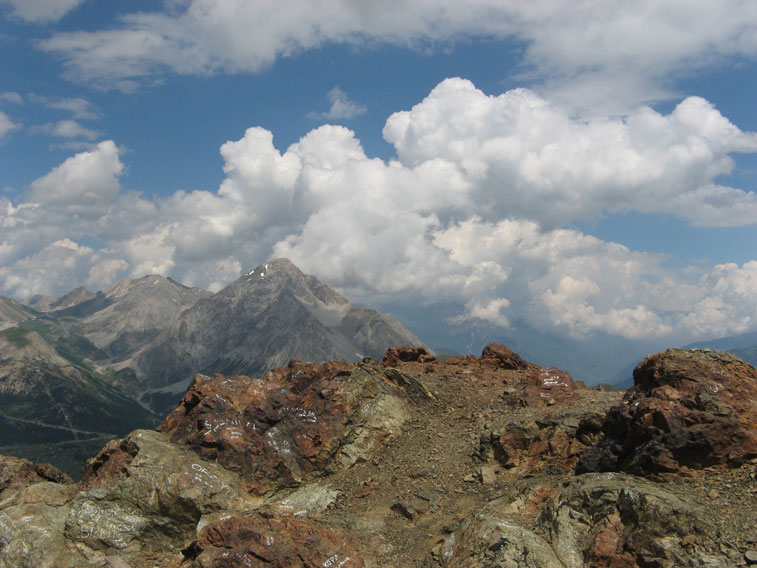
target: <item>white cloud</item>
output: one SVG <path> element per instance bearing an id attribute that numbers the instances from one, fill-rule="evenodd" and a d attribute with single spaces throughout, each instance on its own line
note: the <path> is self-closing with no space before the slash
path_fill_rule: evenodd
<path id="1" fill-rule="evenodd" d="M 706 101 L 697 97 L 686 98 L 667 116 L 645 106 L 621 118 L 575 119 L 562 108 L 526 89 L 516 89 L 497 96 L 487 96 L 465 79 L 446 79 L 412 110 L 396 113 L 387 120 L 383 136 L 396 147 L 400 161 L 409 167 L 441 159 L 457 166 L 476 187 L 468 196 L 476 213 L 485 218 L 500 218 L 511 215 L 533 219 L 548 227 L 622 211 L 665 212 L 686 218 L 700 225 L 739 225 L 757 223 L 757 194 L 714 184 L 717 176 L 732 172 L 731 152 L 757 153 L 757 133 L 743 133 Z"/>
<path id="2" fill-rule="evenodd" d="M 310 113 L 311 117 L 317 119 L 337 120 L 354 118 L 367 112 L 367 108 L 349 99 L 348 95 L 337 86 L 327 93 L 326 98 L 331 104 L 329 110 L 324 112 L 314 112 Z"/>
<path id="3" fill-rule="evenodd" d="M 97 253 L 89 247 L 81 246 L 69 239 L 61 239 L 45 246 L 33 254 L 21 259 L 11 266 L 0 266 L 0 279 L 3 283 L 3 293 L 11 294 L 20 299 L 24 299 L 36 294 L 47 293 L 55 286 L 60 286 L 65 290 L 69 290 L 81 285 L 86 279 L 91 267 L 96 261 Z"/>
<path id="4" fill-rule="evenodd" d="M 137 80 L 167 71 L 184 74 L 259 72 L 281 58 L 329 44 L 372 46 L 383 44 L 429 48 L 468 37 L 514 39 L 524 43 L 524 74 L 547 88 L 554 98 L 589 111 L 609 102 L 622 111 L 636 104 L 668 97 L 673 70 L 680 73 L 702 68 L 728 56 L 754 57 L 757 53 L 757 6 L 749 0 L 651 2 L 622 0 L 565 2 L 558 0 L 530 3 L 493 0 L 420 2 L 413 0 L 368 4 L 360 0 L 328 0 L 267 3 L 238 0 L 192 0 L 178 4 L 169 12 L 135 13 L 123 17 L 121 28 L 92 32 L 59 33 L 39 44 L 41 48 L 64 57 L 70 78 L 110 88 L 135 89 Z"/>
<path id="5" fill-rule="evenodd" d="M 0 94 L 0 99 L 9 102 L 16 104 L 23 104 L 24 102 L 23 97 L 19 93 L 15 92 L 4 92 Z"/>
<path id="6" fill-rule="evenodd" d="M 0 139 L 1 139 L 11 132 L 20 128 L 21 125 L 12 121 L 4 112 L 0 111 Z"/>
<path id="7" fill-rule="evenodd" d="M 102 217 L 114 203 L 120 188 L 118 178 L 123 171 L 123 165 L 120 161 L 116 145 L 110 140 L 99 143 L 95 151 L 82 152 L 68 159 L 49 173 L 31 183 L 27 196 L 28 201 L 47 206 L 54 206 L 58 212 L 84 219 L 97 219 Z"/>
<path id="8" fill-rule="evenodd" d="M 100 142 L 92 151 L 79 153 L 33 183 L 18 204 L 1 200 L 0 293 L 18 294 L 32 290 L 61 293 L 77 280 L 100 284 L 111 278 L 160 272 L 188 284 L 217 289 L 243 271 L 273 256 L 284 256 L 358 300 L 375 302 L 400 296 L 420 301 L 450 300 L 466 307 L 469 316 L 502 325 L 521 319 L 542 330 L 578 336 L 598 332 L 634 338 L 665 337 L 672 342 L 757 329 L 757 262 L 678 270 L 668 267 L 664 256 L 634 251 L 561 226 L 574 220 L 596 217 L 615 211 L 667 212 L 703 224 L 755 223 L 754 193 L 717 185 L 714 180 L 732 169 L 731 152 L 757 152 L 755 134 L 742 132 L 703 99 L 687 98 L 667 115 L 643 107 L 619 119 L 579 119 L 531 91 L 519 89 L 494 97 L 480 92 L 468 81 L 450 78 L 409 111 L 392 114 L 383 133 L 396 148 L 398 160 L 369 159 L 353 132 L 341 126 L 322 125 L 282 152 L 274 146 L 272 133 L 256 126 L 221 147 L 225 177 L 217 191 L 178 192 L 167 198 L 149 200 L 121 188 L 119 180 L 124 168 L 113 141 Z"/>
<path id="9" fill-rule="evenodd" d="M 26 21 L 40 24 L 52 22 L 56 21 L 60 19 L 83 2 L 85 0 L 0 0 L 0 5 L 6 5 L 11 7 L 15 16 Z"/>
<path id="10" fill-rule="evenodd" d="M 77 121 L 68 119 L 52 123 L 48 123 L 34 127 L 30 130 L 35 133 L 42 133 L 57 137 L 70 138 L 84 138 L 88 140 L 94 140 L 102 135 L 102 133 L 85 127 Z"/>
<path id="11" fill-rule="evenodd" d="M 31 94 L 27 97 L 32 101 L 41 104 L 48 108 L 70 112 L 74 118 L 83 120 L 100 118 L 100 114 L 91 102 L 83 98 L 79 97 L 65 98 L 67 97 L 49 97 L 35 94 Z"/>

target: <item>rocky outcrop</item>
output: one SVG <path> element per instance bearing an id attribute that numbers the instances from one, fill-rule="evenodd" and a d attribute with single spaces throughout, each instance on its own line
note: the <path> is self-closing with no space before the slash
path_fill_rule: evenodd
<path id="1" fill-rule="evenodd" d="M 6 490 L 10 492 L 36 483 L 45 482 L 50 482 L 64 484 L 72 484 L 73 482 L 70 477 L 50 464 L 44 463 L 36 464 L 24 459 L 7 456 L 0 456 L 0 499 Z"/>
<path id="2" fill-rule="evenodd" d="M 527 390 L 536 377 L 554 378 L 556 373 L 526 362 L 503 346 L 491 345 L 481 355 L 436 361 L 422 349 L 402 348 L 388 352 L 382 364 L 370 357 L 358 363 L 332 362 L 320 365 L 295 361 L 262 377 L 198 375 L 182 400 L 157 431 L 139 430 L 107 444 L 85 467 L 81 483 L 74 484 L 47 467 L 20 460 L 0 460 L 0 567 L 101 568 L 342 567 L 538 567 L 573 568 L 724 567 L 747 565 L 756 555 L 753 539 L 757 506 L 757 461 L 726 462 L 732 469 L 707 467 L 699 476 L 668 476 L 663 483 L 618 472 L 574 474 L 577 459 L 608 440 L 604 416 L 623 395 L 586 389 L 564 377 L 562 391 L 543 389 L 532 402 Z M 714 370 L 722 387 L 746 376 L 741 366 L 729 360 Z M 652 357 L 637 381 L 640 391 L 664 364 Z M 750 406 L 733 402 L 729 417 L 742 424 Z M 713 361 L 723 357 L 693 353 L 693 360 Z M 716 403 L 709 411 L 717 419 L 725 407 Z M 673 381 L 649 388 L 650 394 Z"/>
<path id="3" fill-rule="evenodd" d="M 289 518 L 280 519 L 242 518 L 235 517 L 219 521 L 202 529 L 197 538 L 183 551 L 187 561 L 181 565 L 196 568 L 224 568 L 229 566 L 271 568 L 307 568 L 311 567 L 342 568 L 363 568 L 365 565 L 360 555 L 339 535 L 313 522 Z"/>
<path id="4" fill-rule="evenodd" d="M 0 296 L 0 447 L 11 453 L 19 443 L 39 461 L 49 461 L 76 478 L 84 456 L 92 455 L 105 439 L 123 436 L 135 428 L 152 428 L 174 409 L 197 372 L 261 376 L 294 358 L 322 363 L 336 358 L 355 362 L 369 356 L 380 358 L 389 346 L 422 343 L 398 322 L 376 311 L 359 307 L 285 259 L 275 259 L 251 271 L 215 294 L 154 274 L 135 279 L 124 279 L 95 294 L 79 287 L 58 300 L 35 298 L 35 304 L 44 314 Z M 79 442 L 76 452 L 62 452 L 48 442 Z M 87 439 L 100 440 L 91 447 Z"/>
<path id="5" fill-rule="evenodd" d="M 548 467 L 558 467 L 569 470 L 575 467 L 583 453 L 594 445 L 599 438 L 602 417 L 591 413 L 583 416 L 567 415 L 510 425 L 503 434 L 487 431 L 482 432 L 479 442 L 479 458 L 486 462 L 494 461 L 504 467 L 522 474 L 533 473 Z"/>
<path id="6" fill-rule="evenodd" d="M 378 365 L 373 359 L 360 364 L 330 363 L 319 366 L 292 361 L 287 368 L 275 370 L 263 378 L 233 377 L 198 375 L 178 407 L 159 428 L 173 441 L 189 444 L 199 455 L 240 473 L 248 482 L 247 490 L 261 495 L 282 484 L 297 485 L 314 474 L 351 466 L 360 460 L 366 460 L 387 441 L 399 434 L 415 403 L 431 397 L 414 377 Z"/>
<path id="7" fill-rule="evenodd" d="M 573 479 L 563 488 L 551 490 L 552 495 L 546 500 L 532 530 L 524 528 L 512 515 L 513 507 L 510 499 L 498 499 L 487 505 L 484 511 L 475 513 L 468 518 L 427 557 L 425 565 L 475 568 L 494 566 L 508 568 L 531 567 L 597 568 L 604 567 L 689 566 L 727 568 L 739 557 L 737 550 L 721 551 L 706 509 L 690 500 L 675 495 L 651 483 L 623 474 L 587 474 Z"/>
<path id="8" fill-rule="evenodd" d="M 623 471 L 643 475 L 674 473 L 718 465 L 732 467 L 737 466 L 757 456 L 757 370 L 736 357 L 719 351 L 671 349 L 648 357 L 634 369 L 634 385 L 621 402 L 609 410 L 603 425 L 604 441 L 583 458 L 579 471 Z"/>
<path id="9" fill-rule="evenodd" d="M 469 356 L 458 356 L 449 358 L 445 364 L 476 370 L 482 373 L 500 375 L 506 386 L 504 392 L 506 402 L 512 406 L 540 406 L 553 405 L 564 401 L 569 398 L 574 391 L 585 388 L 583 381 L 574 381 L 568 372 L 554 367 L 542 367 L 526 361 L 504 345 L 490 344 L 483 349 L 481 357 Z"/>

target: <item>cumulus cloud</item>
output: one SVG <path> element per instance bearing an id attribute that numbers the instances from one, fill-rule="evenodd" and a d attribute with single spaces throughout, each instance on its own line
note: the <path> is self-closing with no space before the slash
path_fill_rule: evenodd
<path id="1" fill-rule="evenodd" d="M 120 27 L 101 31 L 60 33 L 40 43 L 41 48 L 64 58 L 70 78 L 108 88 L 135 89 L 138 81 L 167 71 L 184 74 L 259 72 L 279 59 L 329 44 L 371 46 L 387 44 L 431 49 L 467 37 L 511 39 L 524 43 L 523 74 L 563 101 L 586 110 L 610 103 L 620 109 L 671 96 L 669 83 L 674 69 L 680 73 L 702 68 L 725 56 L 754 56 L 757 52 L 757 6 L 748 0 L 663 2 L 612 0 L 599 5 L 590 0 L 565 3 L 560 0 L 531 3 L 494 0 L 419 2 L 415 0 L 367 4 L 360 0 L 328 0 L 267 3 L 238 0 L 193 0 L 177 4 L 168 12 L 133 13 L 124 16 Z"/>
<path id="2" fill-rule="evenodd" d="M 730 153 L 757 153 L 757 133 L 740 131 L 704 99 L 689 96 L 667 116 L 645 107 L 619 118 L 574 119 L 565 109 L 526 89 L 516 89 L 497 96 L 487 96 L 465 79 L 446 79 L 412 110 L 396 113 L 387 120 L 383 136 L 394 145 L 403 165 L 410 167 L 441 159 L 456 165 L 474 185 L 469 200 L 483 218 L 500 218 L 510 215 L 535 219 L 547 227 L 558 226 L 572 220 L 596 218 L 603 214 L 633 210 L 672 213 L 702 225 L 737 225 L 757 223 L 757 194 L 715 184 L 715 177 L 732 172 L 733 162 Z"/>
<path id="3" fill-rule="evenodd" d="M 68 159 L 49 173 L 31 183 L 27 196 L 30 202 L 46 206 L 53 206 L 67 215 L 89 219 L 100 219 L 115 201 L 120 188 L 118 178 L 123 171 L 123 165 L 119 159 L 118 150 L 113 140 L 99 143 L 95 151 L 80 153 Z"/>
<path id="4" fill-rule="evenodd" d="M 21 125 L 12 121 L 4 112 L 0 111 L 0 140 L 4 137 L 9 133 L 20 128 Z"/>
<path id="5" fill-rule="evenodd" d="M 23 299 L 39 293 L 49 292 L 51 281 L 59 283 L 69 289 L 82 285 L 92 267 L 96 262 L 97 253 L 91 248 L 79 245 L 67 237 L 48 244 L 33 254 L 21 259 L 11 267 L 0 266 L 0 277 L 4 282 L 4 288 L 11 291 L 18 297 Z"/>
<path id="6" fill-rule="evenodd" d="M 69 12 L 81 4 L 85 0 L 0 0 L 0 5 L 10 6 L 13 11 L 13 15 L 25 21 L 41 24 L 52 22 L 59 20 Z"/>
<path id="7" fill-rule="evenodd" d="M 363 114 L 367 113 L 367 108 L 349 99 L 348 95 L 337 86 L 332 89 L 326 96 L 327 99 L 331 105 L 328 111 L 322 112 L 312 112 L 309 116 L 315 119 L 335 120 L 350 119 Z"/>
<path id="8" fill-rule="evenodd" d="M 732 152 L 757 153 L 755 134 L 741 131 L 702 98 L 688 98 L 666 115 L 645 107 L 616 119 L 579 119 L 532 91 L 520 89 L 489 97 L 463 79 L 447 79 L 410 110 L 394 114 L 385 122 L 384 137 L 396 147 L 397 159 L 386 161 L 368 157 L 352 130 L 331 124 L 314 129 L 283 151 L 274 146 L 272 133 L 260 127 L 248 128 L 242 138 L 221 145 L 225 178 L 216 191 L 179 191 L 168 197 L 148 200 L 119 186 L 124 166 L 112 140 L 70 158 L 31 185 L 18 203 L 0 199 L 2 293 L 65 292 L 76 280 L 101 283 L 111 278 L 159 272 L 191 285 L 219 288 L 240 273 L 273 256 L 284 256 L 357 300 L 375 302 L 398 296 L 423 302 L 450 301 L 465 307 L 467 316 L 503 326 L 520 319 L 541 330 L 579 336 L 600 332 L 632 338 L 664 337 L 673 341 L 745 331 L 757 327 L 757 263 L 672 269 L 662 255 L 634 251 L 563 226 L 573 221 L 621 211 L 666 212 L 700 224 L 731 225 L 756 223 L 755 193 L 715 183 L 733 169 Z"/>

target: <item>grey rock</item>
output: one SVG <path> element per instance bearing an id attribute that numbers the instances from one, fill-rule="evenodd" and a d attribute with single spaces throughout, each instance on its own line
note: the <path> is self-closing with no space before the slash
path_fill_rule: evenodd
<path id="1" fill-rule="evenodd" d="M 573 478 L 565 489 L 548 501 L 539 519 L 539 525 L 545 532 L 560 560 L 566 568 L 582 568 L 588 560 L 600 565 L 612 558 L 622 557 L 631 565 L 686 566 L 694 567 L 707 566 L 726 568 L 731 562 L 724 556 L 707 554 L 684 547 L 681 541 L 685 536 L 695 534 L 707 538 L 714 534 L 714 528 L 708 520 L 708 512 L 692 501 L 676 496 L 653 484 L 631 476 L 620 474 L 587 474 Z"/>
<path id="2" fill-rule="evenodd" d="M 462 523 L 459 529 L 449 536 L 445 540 L 435 552 L 435 562 L 444 567 L 469 568 L 486 568 L 495 566 L 501 568 L 563 568 L 563 565 L 550 546 L 542 537 L 510 521 L 484 513 L 478 513 Z M 426 564 L 430 566 L 430 557 Z"/>

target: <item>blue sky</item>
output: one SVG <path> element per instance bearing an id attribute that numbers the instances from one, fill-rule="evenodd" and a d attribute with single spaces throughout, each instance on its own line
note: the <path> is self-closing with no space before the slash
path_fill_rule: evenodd
<path id="1" fill-rule="evenodd" d="M 156 271 L 191 285 L 217 289 L 272 256 L 285 256 L 354 299 L 376 306 L 394 300 L 459 304 L 461 317 L 507 327 L 516 320 L 545 332 L 579 338 L 596 333 L 674 343 L 757 330 L 757 4 L 729 1 L 594 2 L 406 1 L 247 2 L 240 0 L 168 0 L 164 3 L 93 0 L 0 0 L 0 294 L 21 299 L 39 293 L 57 296 L 78 285 L 101 290 L 118 279 Z"/>

